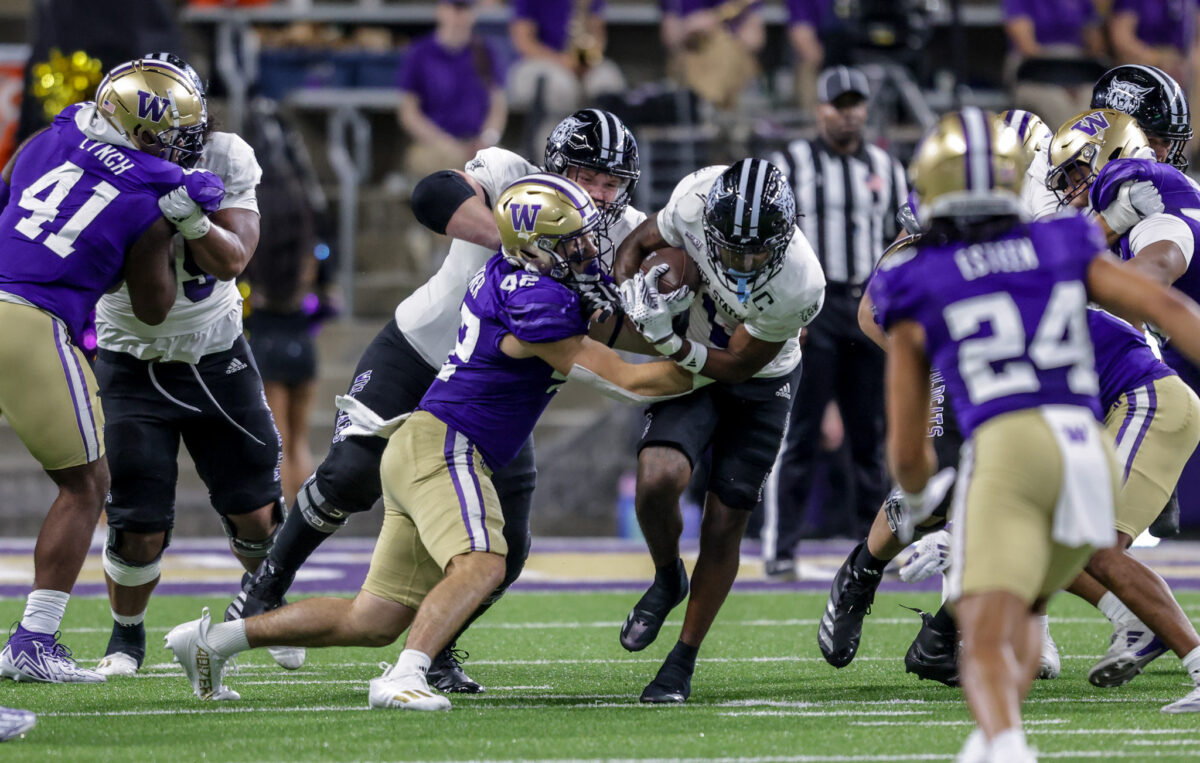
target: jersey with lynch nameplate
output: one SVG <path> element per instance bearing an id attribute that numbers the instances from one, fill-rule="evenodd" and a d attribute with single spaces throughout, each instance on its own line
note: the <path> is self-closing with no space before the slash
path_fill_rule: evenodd
<path id="1" fill-rule="evenodd" d="M 468 438 L 478 449 L 493 470 L 508 464 L 518 453 L 544 409 L 566 379 L 540 358 L 515 359 L 500 351 L 500 342 L 507 333 L 527 343 L 548 343 L 587 333 L 587 325 L 577 295 L 562 284 L 550 278 L 527 272 L 508 263 L 501 254 L 495 254 L 469 281 L 460 310 L 461 320 L 456 344 L 418 406 Z"/>
<path id="2" fill-rule="evenodd" d="M 454 336 L 459 327 L 458 307 L 462 300 L 468 279 L 495 254 L 494 250 L 457 239 L 452 242 L 448 253 L 439 270 L 396 308 L 395 319 L 398 327 L 409 342 L 431 366 L 438 367 L 454 344 Z M 520 178 L 542 170 L 511 151 L 493 147 L 480 150 L 465 167 L 465 172 L 483 186 L 490 205 L 497 201 L 504 189 Z M 610 226 L 609 232 L 614 248 L 645 218 L 645 214 L 628 206 L 622 218 Z"/>
<path id="3" fill-rule="evenodd" d="M 12 170 L 10 201 L 0 214 L 0 300 L 30 303 L 60 318 L 76 341 L 99 297 L 121 280 L 126 252 L 161 216 L 157 198 L 182 185 L 183 175 L 180 167 L 134 148 L 124 141 L 98 141 L 84 132 L 94 110 L 94 103 L 67 106 L 49 126 L 23 147 Z"/>
<path id="4" fill-rule="evenodd" d="M 786 342 L 777 354 L 755 377 L 772 378 L 790 373 L 800 363 L 801 353 L 798 338 L 801 329 L 815 318 L 823 303 L 825 280 L 819 261 L 800 229 L 796 227 L 787 248 L 783 267 L 768 281 L 757 281 L 746 303 L 739 302 L 737 293 L 718 278 L 708 255 L 703 223 L 705 203 L 711 185 L 727 167 L 722 165 L 705 168 L 689 175 L 677 184 L 667 205 L 658 213 L 657 224 L 664 239 L 673 247 L 682 247 L 695 262 L 702 277 L 702 284 L 690 310 L 687 338 L 713 348 L 725 349 L 737 325 L 744 324 L 750 335 L 765 342 Z"/>
<path id="5" fill-rule="evenodd" d="M 177 292 L 172 308 L 163 323 L 152 326 L 139 321 L 134 315 L 126 286 L 102 297 L 96 308 L 97 339 L 100 348 L 126 353 L 143 360 L 180 361 L 194 364 L 205 355 L 228 350 L 242 333 L 242 297 L 234 280 L 221 281 L 201 270 L 187 251 L 183 237 L 177 234 L 172 241 L 175 257 Z M 222 179 L 226 192 L 219 209 L 235 208 L 258 212 L 256 190 L 262 173 L 252 148 L 240 137 L 232 133 L 214 132 L 207 138 L 204 154 L 197 167 L 213 172 Z"/>
<path id="6" fill-rule="evenodd" d="M 1103 247 L 1100 229 L 1080 215 L 1016 225 L 1013 230 L 992 241 L 941 245 L 923 242 L 910 249 L 896 253 L 882 263 L 870 285 L 870 294 L 884 329 L 906 320 L 915 320 L 924 328 L 930 364 L 942 371 L 964 438 L 983 422 L 1002 413 L 1052 404 L 1088 407 L 1099 417 L 1098 383 L 1087 325 L 1086 270 Z"/>

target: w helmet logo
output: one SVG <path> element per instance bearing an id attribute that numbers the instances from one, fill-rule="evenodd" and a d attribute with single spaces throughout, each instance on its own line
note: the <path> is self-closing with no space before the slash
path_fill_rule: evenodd
<path id="1" fill-rule="evenodd" d="M 541 204 L 512 204 L 510 209 L 514 233 L 515 232 L 519 233 L 524 232 L 532 233 L 536 224 L 537 218 L 542 206 Z"/>
<path id="2" fill-rule="evenodd" d="M 148 119 L 152 122 L 158 122 L 162 120 L 166 112 L 169 105 L 168 99 L 143 90 L 138 90 L 138 117 L 141 119 Z"/>
<path id="3" fill-rule="evenodd" d="M 1090 136 L 1094 137 L 1100 132 L 1111 126 L 1104 114 L 1096 112 L 1087 115 L 1084 118 L 1072 125 L 1072 129 L 1078 130 Z"/>

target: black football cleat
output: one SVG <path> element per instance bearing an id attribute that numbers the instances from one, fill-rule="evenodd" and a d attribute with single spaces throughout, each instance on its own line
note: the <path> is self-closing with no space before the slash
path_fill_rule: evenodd
<path id="1" fill-rule="evenodd" d="M 1180 507 L 1177 492 L 1173 492 L 1160 514 L 1151 524 L 1148 529 L 1152 536 L 1160 539 L 1171 538 L 1179 535 L 1181 529 L 1180 524 Z"/>
<path id="2" fill-rule="evenodd" d="M 693 671 L 679 661 L 668 657 L 654 679 L 643 691 L 640 697 L 640 702 L 654 704 L 683 704 L 690 695 L 690 682 Z"/>
<path id="3" fill-rule="evenodd" d="M 821 652 L 828 663 L 837 668 L 845 667 L 854 659 L 860 643 L 863 618 L 869 613 L 877 589 L 882 579 L 882 573 L 855 566 L 854 562 L 865 541 L 853 549 L 834 577 L 827 605 L 819 626 L 818 641 Z"/>
<path id="4" fill-rule="evenodd" d="M 936 681 L 951 687 L 959 687 L 959 675 L 957 662 L 958 650 L 957 632 L 946 633 L 938 630 L 933 624 L 933 616 L 919 609 L 904 607 L 919 614 L 922 619 L 922 627 L 905 655 L 906 672 L 915 674 L 919 679 Z"/>
<path id="5" fill-rule="evenodd" d="M 287 573 L 278 568 L 270 559 L 265 559 L 255 573 L 244 573 L 242 581 L 242 591 L 226 609 L 224 618 L 227 622 L 236 619 L 243 619 L 274 610 L 286 604 L 284 594 L 290 586 L 294 577 L 294 573 Z"/>
<path id="6" fill-rule="evenodd" d="M 677 560 L 677 570 L 678 576 L 673 590 L 660 583 L 657 577 L 628 615 L 621 629 L 620 638 L 621 645 L 628 651 L 641 651 L 654 642 L 668 613 L 687 597 L 689 588 L 686 570 L 681 560 Z"/>
<path id="7" fill-rule="evenodd" d="M 483 686 L 466 675 L 461 664 L 469 658 L 469 653 L 464 650 L 459 650 L 450 645 L 435 655 L 427 672 L 426 677 L 430 686 L 444 693 L 465 693 L 476 694 L 486 691 Z"/>

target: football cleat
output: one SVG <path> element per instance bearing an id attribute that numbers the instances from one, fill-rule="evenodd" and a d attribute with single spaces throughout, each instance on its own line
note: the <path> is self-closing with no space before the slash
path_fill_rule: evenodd
<path id="1" fill-rule="evenodd" d="M 22 737 L 36 725 L 37 719 L 36 715 L 30 711 L 0 707 L 0 742 L 8 741 Z"/>
<path id="2" fill-rule="evenodd" d="M 764 574 L 769 581 L 776 582 L 790 582 L 798 580 L 797 570 L 795 560 L 791 558 L 783 557 L 784 558 L 771 559 L 764 561 Z"/>
<path id="3" fill-rule="evenodd" d="M 655 704 L 683 704 L 690 695 L 690 682 L 693 671 L 681 663 L 668 657 L 658 672 L 654 680 L 646 686 L 640 697 L 640 702 Z"/>
<path id="4" fill-rule="evenodd" d="M 1044 680 L 1057 678 L 1061 672 L 1061 659 L 1057 645 L 1050 633 L 1048 619 L 1043 617 L 1042 622 L 1043 629 L 1041 649 L 1039 659 L 1039 668 L 1036 678 Z"/>
<path id="5" fill-rule="evenodd" d="M 1177 492 L 1173 492 L 1167 503 L 1159 515 L 1151 524 L 1148 529 L 1149 533 L 1155 538 L 1170 538 L 1179 535 L 1181 529 L 1180 524 L 1180 508 Z"/>
<path id="6" fill-rule="evenodd" d="M 220 701 L 241 699 L 237 692 L 222 685 L 222 677 L 225 665 L 229 658 L 217 656 L 206 640 L 211 621 L 209 609 L 204 607 L 201 618 L 176 626 L 164 637 L 164 645 L 173 652 L 175 660 L 182 666 L 196 696 L 201 699 Z"/>
<path id="7" fill-rule="evenodd" d="M 95 671 L 77 666 L 70 649 L 58 641 L 59 634 L 43 634 L 30 631 L 18 624 L 0 654 L 0 676 L 18 681 L 57 683 L 101 683 L 106 681 L 105 676 Z"/>
<path id="8" fill-rule="evenodd" d="M 306 651 L 305 647 L 283 646 L 266 647 L 268 653 L 279 666 L 288 670 L 296 670 L 303 666 L 306 660 Z"/>
<path id="9" fill-rule="evenodd" d="M 1113 633 L 1107 653 L 1089 670 L 1088 677 L 1089 682 L 1098 687 L 1109 688 L 1120 686 L 1130 681 L 1144 670 L 1150 662 L 1168 651 L 1160 639 L 1139 620 L 1135 619 L 1122 625 Z"/>
<path id="10" fill-rule="evenodd" d="M 123 652 L 115 652 L 106 655 L 97 663 L 96 672 L 106 676 L 135 676 L 138 672 L 140 666 L 135 658 Z"/>
<path id="11" fill-rule="evenodd" d="M 673 591 L 659 584 L 657 577 L 629 614 L 621 629 L 620 638 L 621 645 L 628 651 L 639 651 L 650 645 L 656 638 L 667 615 L 670 611 L 687 597 L 689 588 L 686 570 L 681 560 L 677 560 L 677 583 Z"/>
<path id="12" fill-rule="evenodd" d="M 437 654 L 432 660 L 427 673 L 427 679 L 435 689 L 445 693 L 481 693 L 486 690 L 483 686 L 466 675 L 461 664 L 469 658 L 469 653 L 464 650 L 459 650 L 450 645 Z"/>
<path id="13" fill-rule="evenodd" d="M 381 676 L 370 681 L 369 698 L 369 706 L 373 709 L 395 709 L 429 711 L 449 710 L 452 706 L 448 699 L 430 690 L 425 673 L 421 671 L 399 672 L 386 663 L 380 663 L 384 671 Z"/>
<path id="14" fill-rule="evenodd" d="M 1162 712 L 1171 714 L 1190 713 L 1200 712 L 1200 686 L 1196 686 L 1189 694 L 1182 698 L 1161 708 Z"/>
<path id="15" fill-rule="evenodd" d="M 819 625 L 818 642 L 821 652 L 828 663 L 837 668 L 845 667 L 854 659 L 859 646 L 864 616 L 870 612 L 876 590 L 882 579 L 883 574 L 853 565 L 855 558 L 864 545 L 865 541 L 854 548 L 835 575 L 826 608 Z"/>
<path id="16" fill-rule="evenodd" d="M 956 688 L 959 684 L 957 659 L 958 653 L 957 633 L 946 633 L 939 630 L 933 624 L 933 616 L 917 608 L 904 607 L 919 614 L 922 620 L 922 627 L 905 655 L 906 672 L 913 673 L 920 679 L 933 680 Z"/>

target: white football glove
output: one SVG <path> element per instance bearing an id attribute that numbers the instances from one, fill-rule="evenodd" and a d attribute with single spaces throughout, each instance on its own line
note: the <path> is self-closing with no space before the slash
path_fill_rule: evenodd
<path id="1" fill-rule="evenodd" d="M 662 274 L 669 270 L 669 266 L 664 263 L 654 267 L 646 274 L 639 272 L 619 286 L 619 291 L 622 308 L 641 336 L 651 344 L 657 346 L 674 339 L 681 343 L 674 334 L 670 304 L 658 291 L 657 283 Z M 675 294 L 685 290 L 679 289 Z"/>
<path id="2" fill-rule="evenodd" d="M 179 233 L 186 239 L 190 240 L 200 238 L 207 234 L 211 227 L 211 223 L 204 211 L 189 195 L 186 187 L 182 186 L 158 198 L 158 205 L 164 217 L 175 226 Z"/>
<path id="3" fill-rule="evenodd" d="M 884 505 L 885 515 L 889 525 L 898 540 L 906 545 L 912 542 L 916 527 L 932 516 L 954 486 L 957 474 L 955 467 L 951 466 L 940 470 L 928 480 L 924 489 L 919 494 L 910 494 L 898 489 L 888 498 Z"/>
<path id="4" fill-rule="evenodd" d="M 1124 235 L 1137 223 L 1149 216 L 1162 212 L 1165 208 L 1158 190 L 1150 180 L 1124 183 L 1118 191 L 1117 199 L 1100 213 L 1111 230 L 1118 235 Z"/>
<path id="5" fill-rule="evenodd" d="M 950 565 L 950 533 L 944 529 L 921 538 L 914 545 L 914 551 L 901 566 L 899 572 L 900 578 L 907 583 L 917 583 L 945 570 Z"/>

